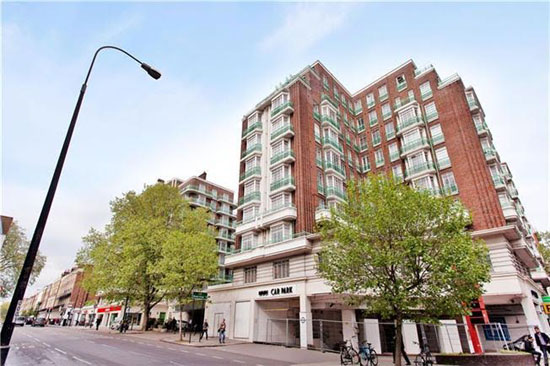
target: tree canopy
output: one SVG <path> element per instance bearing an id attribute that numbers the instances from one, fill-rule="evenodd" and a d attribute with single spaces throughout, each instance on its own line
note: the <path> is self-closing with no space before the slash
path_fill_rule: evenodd
<path id="1" fill-rule="evenodd" d="M 425 191 L 419 191 L 384 176 L 371 176 L 365 180 L 348 182 L 347 201 L 332 209 L 330 217 L 319 226 L 323 243 L 320 254 L 319 267 L 320 274 L 330 283 L 334 292 L 350 294 L 351 298 L 365 305 L 367 311 L 396 321 L 396 350 L 400 355 L 401 325 L 403 320 L 434 321 L 441 317 L 452 317 L 468 313 L 466 304 L 482 295 L 482 284 L 490 279 L 487 248 L 483 242 L 473 239 L 467 229 L 471 223 L 471 218 L 460 202 L 448 197 L 436 197 Z"/>
<path id="2" fill-rule="evenodd" d="M 111 202 L 112 219 L 103 232 L 93 229 L 83 239 L 85 244 L 77 256 L 77 263 L 87 268 L 83 285 L 90 292 L 100 291 L 103 297 L 113 300 L 129 299 L 140 304 L 144 311 L 144 324 L 148 323 L 149 310 L 168 295 L 172 295 L 177 278 L 182 272 L 181 266 L 195 266 L 193 270 L 198 273 L 203 273 L 202 267 L 209 269 L 217 263 L 215 255 L 216 249 L 213 234 L 208 231 L 206 224 L 207 213 L 202 209 L 192 210 L 176 188 L 162 184 L 156 184 L 145 188 L 142 193 L 129 192 Z M 210 251 L 214 255 L 196 254 L 195 259 L 198 263 L 186 261 L 177 266 L 176 259 L 179 255 L 187 255 L 195 244 L 201 245 L 203 250 Z M 181 287 L 189 287 L 188 280 L 195 277 L 179 277 Z M 207 246 L 203 245 L 203 240 L 209 242 Z"/>
<path id="3" fill-rule="evenodd" d="M 13 291 L 25 259 L 29 246 L 29 242 L 24 231 L 15 220 L 7 234 L 0 250 L 0 298 L 7 297 Z M 42 270 L 46 262 L 46 257 L 38 252 L 34 263 L 29 282 L 32 285 Z"/>

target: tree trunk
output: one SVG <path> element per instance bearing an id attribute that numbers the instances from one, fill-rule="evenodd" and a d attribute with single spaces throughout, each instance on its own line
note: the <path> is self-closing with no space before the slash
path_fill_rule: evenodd
<path id="1" fill-rule="evenodd" d="M 180 299 L 179 305 L 180 309 L 179 310 L 179 338 L 180 342 L 183 341 L 182 323 L 182 309 L 183 307 L 182 302 Z"/>
<path id="2" fill-rule="evenodd" d="M 395 321 L 396 328 L 395 349 L 395 366 L 401 366 L 402 351 L 402 320 L 400 316 L 398 316 Z"/>
<path id="3" fill-rule="evenodd" d="M 148 325 L 150 309 L 150 303 L 147 301 L 145 301 L 143 305 L 144 311 L 144 320 L 143 318 L 144 324 L 142 328 L 143 329 L 146 331 L 148 330 Z"/>

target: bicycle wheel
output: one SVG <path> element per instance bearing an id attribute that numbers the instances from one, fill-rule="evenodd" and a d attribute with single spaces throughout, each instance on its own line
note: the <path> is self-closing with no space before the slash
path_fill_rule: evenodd
<path id="1" fill-rule="evenodd" d="M 348 365 L 352 364 L 352 358 L 351 356 L 348 348 L 342 348 L 340 354 L 341 365 Z"/>
<path id="2" fill-rule="evenodd" d="M 367 365 L 370 366 L 377 366 L 378 364 L 378 358 L 375 350 L 373 349 L 371 349 L 368 357 L 368 361 Z"/>
<path id="3" fill-rule="evenodd" d="M 414 362 L 415 366 L 425 366 L 425 361 L 421 354 L 420 354 L 418 355 L 417 355 Z"/>
<path id="4" fill-rule="evenodd" d="M 349 354 L 351 358 L 351 364 L 354 365 L 362 365 L 361 359 L 358 353 L 353 349 L 349 349 Z"/>

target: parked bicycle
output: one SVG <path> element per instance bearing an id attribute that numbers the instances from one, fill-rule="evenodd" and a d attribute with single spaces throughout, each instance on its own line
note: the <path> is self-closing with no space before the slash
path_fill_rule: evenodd
<path id="1" fill-rule="evenodd" d="M 358 352 L 354 349 L 352 344 L 350 340 L 340 343 L 340 355 L 341 365 L 362 365 L 360 356 L 359 356 Z"/>
<path id="2" fill-rule="evenodd" d="M 427 344 L 421 345 L 417 342 L 413 342 L 418 345 L 419 345 L 421 349 L 421 353 L 416 356 L 415 361 L 415 366 L 430 366 L 434 365 L 434 361 L 431 353 Z"/>
<path id="3" fill-rule="evenodd" d="M 360 361 L 362 366 L 377 366 L 378 364 L 378 360 L 377 355 L 375 350 L 371 345 L 371 343 L 366 342 L 362 342 L 364 343 L 359 347 L 359 351 Z"/>

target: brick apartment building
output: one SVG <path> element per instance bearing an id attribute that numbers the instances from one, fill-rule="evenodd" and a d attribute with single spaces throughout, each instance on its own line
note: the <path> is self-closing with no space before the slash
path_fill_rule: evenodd
<path id="1" fill-rule="evenodd" d="M 207 305 L 206 315 L 213 323 L 212 331 L 223 317 L 228 321 L 228 337 L 260 342 L 270 342 L 269 337 L 277 323 L 273 319 L 300 319 L 289 333 L 302 348 L 318 344 L 320 330 L 314 329 L 311 320 L 320 319 L 344 321 L 339 332 L 347 340 L 353 333 L 351 323 L 378 324 L 378 315 L 366 316 L 357 309 L 346 305 L 341 296 L 334 294 L 315 271 L 315 256 L 320 247 L 319 236 L 315 232 L 315 222 L 327 214 L 327 208 L 345 200 L 346 179 L 365 177 L 367 173 L 386 173 L 418 189 L 426 189 L 436 195 L 450 195 L 461 200 L 473 217 L 472 235 L 485 241 L 490 250 L 492 276 L 479 307 L 493 323 L 538 325 L 548 330 L 548 319 L 540 310 L 541 298 L 550 279 L 544 271 L 532 228 L 527 219 L 507 164 L 501 161 L 485 119 L 485 113 L 472 87 L 466 87 L 457 74 L 442 80 L 431 65 L 419 69 L 411 59 L 352 95 L 321 62 L 316 62 L 293 76 L 258 104 L 243 117 L 235 251 L 225 257 L 225 269 L 233 271 L 233 282 L 209 287 L 211 303 Z M 407 352 L 418 352 L 416 329 L 404 332 Z M 462 323 L 470 319 L 446 319 L 447 324 Z M 376 330 L 369 340 L 381 347 Z M 289 335 L 288 322 L 285 329 L 278 330 Z"/>

